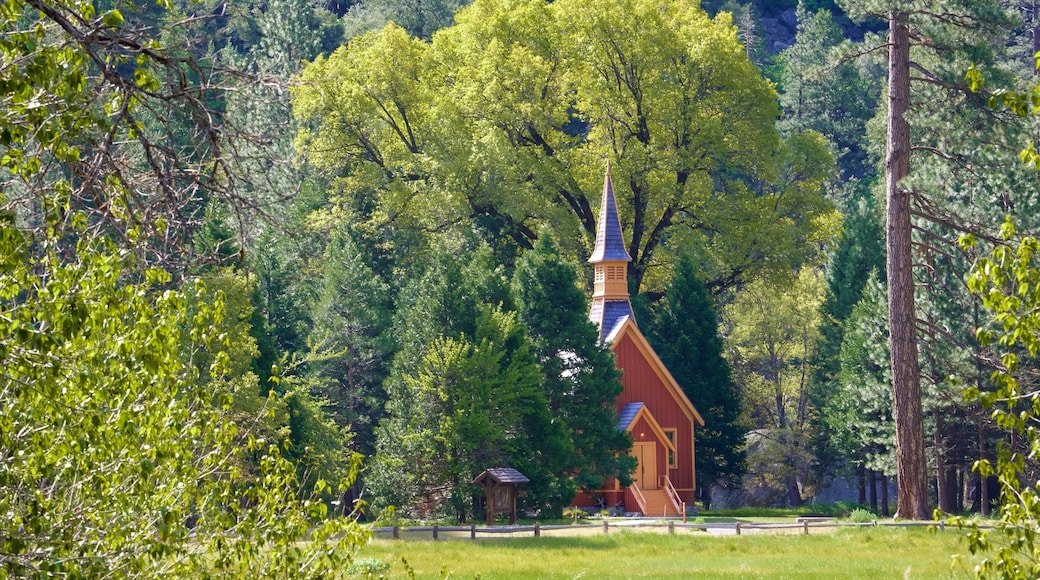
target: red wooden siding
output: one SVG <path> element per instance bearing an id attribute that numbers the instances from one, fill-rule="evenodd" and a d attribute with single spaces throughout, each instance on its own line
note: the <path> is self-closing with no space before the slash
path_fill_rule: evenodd
<path id="1" fill-rule="evenodd" d="M 624 389 L 616 402 L 619 411 L 628 403 L 643 402 L 662 429 L 676 429 L 676 468 L 669 470 L 669 476 L 674 486 L 692 498 L 692 491 L 695 487 L 693 433 L 693 424 L 649 362 L 627 332 L 616 338 L 613 348 L 618 368 L 622 369 L 621 379 Z M 668 462 L 663 445 L 659 445 L 658 468 L 663 472 Z M 639 424 L 633 431 L 633 439 L 638 440 Z"/>
<path id="2" fill-rule="evenodd" d="M 660 475 L 664 475 L 668 471 L 667 466 L 667 445 L 657 437 L 649 423 L 645 418 L 640 418 L 633 426 L 630 432 L 634 442 L 648 442 L 652 441 L 656 443 L 656 466 L 657 476 L 654 488 L 660 486 Z M 673 485 L 678 485 L 673 478 Z M 670 472 L 668 477 L 673 477 Z"/>

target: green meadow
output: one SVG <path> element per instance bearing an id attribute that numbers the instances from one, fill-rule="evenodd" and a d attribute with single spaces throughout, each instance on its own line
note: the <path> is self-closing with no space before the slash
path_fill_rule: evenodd
<path id="1" fill-rule="evenodd" d="M 766 578 L 774 579 L 899 578 L 944 578 L 969 576 L 973 564 L 961 533 L 954 530 L 938 531 L 921 528 L 845 528 L 830 530 L 814 530 L 811 535 L 762 533 L 724 536 L 697 531 L 682 530 L 673 535 L 644 531 L 623 530 L 582 536 L 467 540 L 406 540 L 376 539 L 361 549 L 355 559 L 358 568 L 372 570 L 371 578 L 479 578 L 483 579 L 604 578 Z"/>

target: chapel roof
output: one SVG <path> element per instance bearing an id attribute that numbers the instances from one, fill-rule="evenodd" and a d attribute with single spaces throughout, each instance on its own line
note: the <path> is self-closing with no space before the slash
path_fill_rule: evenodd
<path id="1" fill-rule="evenodd" d="M 606 261 L 623 261 L 628 262 L 633 261 L 625 247 L 609 166 L 608 166 L 604 179 L 604 186 L 597 225 L 596 246 L 588 261 L 592 263 Z"/>

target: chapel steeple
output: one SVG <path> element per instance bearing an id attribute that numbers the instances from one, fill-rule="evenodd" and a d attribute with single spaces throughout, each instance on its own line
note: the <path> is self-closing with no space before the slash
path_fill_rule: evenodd
<path id="1" fill-rule="evenodd" d="M 594 290 L 590 318 L 599 327 L 601 340 L 606 339 L 619 321 L 626 317 L 634 317 L 629 297 L 627 277 L 627 264 L 632 260 L 625 247 L 610 171 L 609 163 L 604 180 L 604 185 L 597 226 L 596 246 L 589 260 L 594 266 Z"/>

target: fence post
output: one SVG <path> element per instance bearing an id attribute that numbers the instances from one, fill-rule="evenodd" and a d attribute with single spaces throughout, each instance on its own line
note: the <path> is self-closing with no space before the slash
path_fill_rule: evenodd
<path id="1" fill-rule="evenodd" d="M 808 519 L 803 521 L 804 530 L 804 534 L 807 535 L 809 534 L 809 523 Z"/>
<path id="2" fill-rule="evenodd" d="M 392 531 L 393 539 L 400 539 L 400 527 L 398 526 L 393 526 Z"/>
<path id="3" fill-rule="evenodd" d="M 945 525 L 943 520 L 940 520 L 939 523 L 939 529 L 940 531 L 944 531 L 945 529 Z"/>
<path id="4" fill-rule="evenodd" d="M 471 540 L 475 540 L 476 536 L 476 528 L 475 524 L 471 524 L 470 534 L 471 538 Z"/>
<path id="5" fill-rule="evenodd" d="M 735 530 L 737 536 L 741 535 L 741 523 L 736 521 L 735 526 Z"/>
<path id="6" fill-rule="evenodd" d="M 438 540 L 438 525 L 434 525 L 432 534 L 433 536 L 433 540 Z"/>
<path id="7" fill-rule="evenodd" d="M 604 520 L 603 525 L 603 530 L 605 534 L 610 532 L 609 531 L 608 526 L 609 526 L 609 522 L 608 520 Z"/>
<path id="8" fill-rule="evenodd" d="M 537 521 L 534 525 L 534 537 L 540 537 L 540 525 Z"/>
<path id="9" fill-rule="evenodd" d="M 674 522 L 670 521 L 668 523 L 668 528 L 669 534 L 673 534 L 675 533 L 674 528 Z"/>

